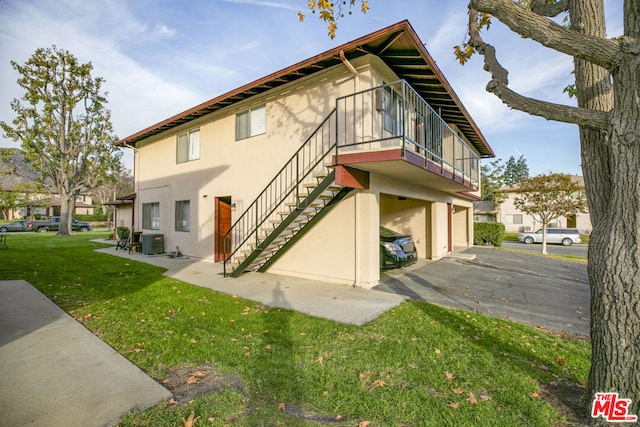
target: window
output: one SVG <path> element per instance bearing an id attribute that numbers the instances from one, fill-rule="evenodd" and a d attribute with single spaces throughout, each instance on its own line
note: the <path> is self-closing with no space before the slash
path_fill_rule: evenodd
<path id="1" fill-rule="evenodd" d="M 390 86 L 384 87 L 379 93 L 380 101 L 379 109 L 382 113 L 382 119 L 383 129 L 395 135 L 398 129 L 398 119 L 400 99 Z"/>
<path id="2" fill-rule="evenodd" d="M 80 203 L 84 202 L 84 196 L 80 195 L 76 197 L 76 202 L 80 202 Z"/>
<path id="3" fill-rule="evenodd" d="M 237 114 L 236 119 L 236 140 L 240 140 L 266 133 L 266 107 L 263 105 Z"/>
<path id="4" fill-rule="evenodd" d="M 159 217 L 159 202 L 153 203 L 143 203 L 142 208 L 142 229 L 160 230 Z"/>
<path id="5" fill-rule="evenodd" d="M 187 201 L 175 201 L 175 231 L 181 231 L 186 232 L 190 231 L 190 201 L 186 200 Z"/>
<path id="6" fill-rule="evenodd" d="M 523 215 L 521 214 L 507 214 L 506 217 L 506 223 L 509 224 L 523 224 Z"/>
<path id="7" fill-rule="evenodd" d="M 182 134 L 179 134 L 177 138 L 176 159 L 177 163 L 181 163 L 199 159 L 200 155 L 200 134 L 199 129 Z"/>

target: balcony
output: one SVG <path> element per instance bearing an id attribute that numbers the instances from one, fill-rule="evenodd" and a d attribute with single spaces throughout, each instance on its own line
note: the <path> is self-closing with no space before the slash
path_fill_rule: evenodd
<path id="1" fill-rule="evenodd" d="M 382 174 L 420 185 L 451 192 L 465 192 L 479 190 L 479 157 L 471 147 L 443 121 L 439 114 L 430 107 L 406 81 L 402 80 L 339 98 L 336 102 L 336 145 L 333 161 L 334 165 L 352 166 L 358 169 Z"/>

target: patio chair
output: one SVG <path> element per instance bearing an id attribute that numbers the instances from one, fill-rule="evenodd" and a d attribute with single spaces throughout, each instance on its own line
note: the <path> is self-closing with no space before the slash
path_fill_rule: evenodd
<path id="1" fill-rule="evenodd" d="M 131 235 L 131 239 L 128 248 L 130 254 L 133 251 L 140 253 L 142 252 L 142 232 L 133 232 L 129 235 Z"/>
<path id="2" fill-rule="evenodd" d="M 128 233 L 126 237 L 127 238 L 119 239 L 117 243 L 115 250 L 121 249 L 123 250 L 127 250 L 129 246 L 131 238 L 131 233 Z"/>

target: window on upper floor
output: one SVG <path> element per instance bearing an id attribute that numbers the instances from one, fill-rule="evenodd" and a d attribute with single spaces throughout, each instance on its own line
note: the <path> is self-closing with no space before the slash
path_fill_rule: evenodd
<path id="1" fill-rule="evenodd" d="M 159 218 L 159 204 L 160 203 L 156 202 L 151 203 L 142 203 L 142 229 L 158 230 L 160 229 Z"/>
<path id="2" fill-rule="evenodd" d="M 266 133 L 266 106 L 262 106 L 254 108 L 241 112 L 236 115 L 236 140 L 240 140 Z"/>
<path id="3" fill-rule="evenodd" d="M 200 131 L 198 129 L 177 135 L 176 152 L 176 163 L 182 163 L 195 160 L 200 159 Z"/>
<path id="4" fill-rule="evenodd" d="M 184 200 L 182 201 L 175 201 L 175 230 L 178 231 L 186 232 L 190 231 L 190 200 Z"/>
<path id="5" fill-rule="evenodd" d="M 80 195 L 76 197 L 76 202 L 84 202 L 84 196 Z"/>

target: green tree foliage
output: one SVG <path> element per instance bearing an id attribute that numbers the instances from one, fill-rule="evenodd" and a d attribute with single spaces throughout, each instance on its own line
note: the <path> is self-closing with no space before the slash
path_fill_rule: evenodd
<path id="1" fill-rule="evenodd" d="M 516 160 L 512 155 L 505 164 L 501 158 L 481 166 L 481 191 L 483 200 L 494 201 L 498 204 L 502 202 L 504 197 L 500 194 L 500 189 L 505 186 L 509 187 L 529 177 L 529 168 L 525 157 L 522 155 Z"/>
<path id="2" fill-rule="evenodd" d="M 503 184 L 507 186 L 512 186 L 516 184 L 525 179 L 529 178 L 529 169 L 526 158 L 522 155 L 516 160 L 513 155 L 508 159 L 504 166 L 503 179 Z"/>
<path id="3" fill-rule="evenodd" d="M 24 89 L 24 96 L 12 101 L 11 106 L 16 115 L 12 123 L 0 123 L 7 137 L 21 143 L 25 160 L 31 163 L 39 174 L 38 181 L 45 185 L 51 193 L 56 194 L 61 198 L 61 223 L 59 235 L 69 235 L 71 230 L 71 214 L 75 206 L 75 201 L 80 192 L 90 190 L 110 180 L 113 172 L 119 170 L 121 154 L 113 143 L 118 140 L 113 131 L 106 96 L 102 91 L 103 79 L 91 75 L 93 67 L 90 63 L 81 64 L 70 52 L 53 47 L 38 49 L 24 65 L 12 61 L 12 66 L 20 75 L 18 85 Z"/>
<path id="4" fill-rule="evenodd" d="M 569 175 L 557 173 L 544 174 L 523 180 L 518 184 L 518 190 L 513 202 L 516 208 L 533 217 L 542 224 L 543 234 L 542 253 L 546 255 L 546 229 L 548 224 L 559 217 L 573 215 L 586 210 L 587 205 L 585 196 L 580 185 Z"/>

